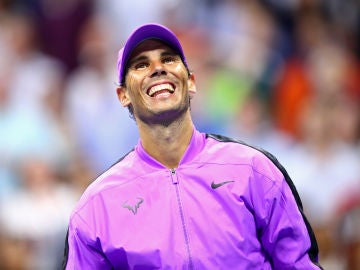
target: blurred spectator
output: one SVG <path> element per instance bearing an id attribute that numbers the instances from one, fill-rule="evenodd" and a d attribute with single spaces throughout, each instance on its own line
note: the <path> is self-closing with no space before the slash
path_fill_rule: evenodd
<path id="1" fill-rule="evenodd" d="M 336 32 L 337 38 L 348 45 L 351 51 L 353 51 L 358 57 L 360 60 L 360 41 L 359 37 L 360 11 L 360 2 L 357 0 L 350 0 L 346 1 L 338 0 L 322 0 L 322 7 L 325 11 L 329 18 L 329 22 L 333 25 L 332 31 Z"/>
<path id="2" fill-rule="evenodd" d="M 6 55 L 5 60 L 6 66 L 0 67 L 0 146 L 1 158 L 0 167 L 4 167 L 5 171 L 10 169 L 25 155 L 31 154 L 46 157 L 54 163 L 65 164 L 70 160 L 69 142 L 58 120 L 59 109 L 54 108 L 55 104 L 60 107 L 61 101 L 59 94 L 63 79 L 61 66 L 56 61 L 41 53 L 36 47 L 34 37 L 34 27 L 30 18 L 24 15 L 16 13 L 2 19 L 7 30 L 3 40 L 5 45 Z"/>
<path id="3" fill-rule="evenodd" d="M 5 234 L 13 239 L 21 239 L 26 242 L 28 247 L 29 261 L 26 269 L 54 269 L 62 254 L 63 242 L 70 213 L 78 197 L 74 192 L 57 177 L 56 171 L 52 164 L 45 160 L 33 156 L 23 159 L 19 166 L 19 176 L 24 184 L 13 195 L 4 200 L 0 206 L 0 224 Z"/>
<path id="4" fill-rule="evenodd" d="M 360 105 L 358 100 L 354 99 L 350 96 L 343 93 L 339 93 L 335 98 L 339 101 L 334 104 L 333 115 L 333 127 L 336 131 L 336 138 L 339 142 L 344 144 L 344 146 L 360 150 Z"/>
<path id="5" fill-rule="evenodd" d="M 28 267 L 30 258 L 28 251 L 29 247 L 27 241 L 23 238 L 17 238 L 13 236 L 9 235 L 0 227 L 0 269 L 5 270 L 26 270 L 30 268 Z"/>
<path id="6" fill-rule="evenodd" d="M 114 163 L 134 146 L 138 139 L 136 125 L 135 121 L 130 118 L 127 110 L 123 108 L 117 98 L 115 87 L 116 79 L 114 61 L 116 54 L 109 54 L 109 36 L 107 24 L 99 18 L 95 17 L 89 20 L 85 25 L 79 37 L 79 49 L 80 65 L 77 69 L 73 71 L 69 77 L 66 92 L 66 99 L 65 110 L 67 114 L 67 121 L 70 123 L 72 135 L 75 140 L 76 148 L 80 153 L 79 155 L 85 162 L 95 173 L 99 173 Z"/>
<path id="7" fill-rule="evenodd" d="M 27 13 L 14 13 L 4 21 L 8 30 L 8 33 L 5 46 L 7 49 L 7 73 L 11 73 L 12 79 L 9 86 L 10 90 L 12 106 L 17 109 L 42 110 L 46 106 L 46 96 L 62 91 L 62 82 L 64 75 L 64 69 L 60 62 L 42 52 L 39 47 L 38 38 L 33 18 Z"/>
<path id="8" fill-rule="evenodd" d="M 9 194 L 16 189 L 18 185 L 17 181 L 10 164 L 12 163 L 15 142 L 11 138 L 20 127 L 12 124 L 13 118 L 12 113 L 12 109 L 9 102 L 9 91 L 8 87 L 9 81 L 5 73 L 0 74 L 0 135 L 0 154 L 0 200 Z"/>
<path id="9" fill-rule="evenodd" d="M 273 154 L 282 162 L 286 157 L 294 143 L 291 137 L 290 137 L 278 130 L 274 127 L 267 107 L 264 100 L 260 98 L 260 94 L 254 91 L 246 97 L 242 106 L 239 106 L 238 111 L 235 116 L 229 129 L 228 133 L 230 137 L 237 138 L 253 146 L 262 148 Z"/>
<path id="10" fill-rule="evenodd" d="M 163 15 L 169 6 L 171 7 L 174 3 L 178 2 L 178 0 L 157 0 L 151 1 L 143 0 L 129 1 L 108 0 L 104 1 L 96 1 L 95 5 L 96 15 L 106 18 L 108 23 L 109 29 L 118 29 L 115 31 L 111 31 L 112 33 L 110 41 L 115 48 L 123 47 L 119 45 L 123 42 L 125 37 L 127 37 L 135 26 L 150 22 L 155 22 L 162 23 Z M 137 14 L 133 16 L 128 16 L 133 13 Z"/>
<path id="11" fill-rule="evenodd" d="M 338 130 L 335 129 L 338 118 L 334 119 L 336 107 L 338 102 L 343 102 L 343 99 L 337 99 L 333 97 L 324 99 L 314 99 L 306 108 L 301 121 L 302 127 L 301 140 L 290 154 L 284 162 L 288 169 L 289 174 L 291 175 L 303 201 L 305 211 L 313 227 L 318 239 L 321 260 L 325 266 L 328 259 L 330 262 L 335 255 L 335 247 L 333 241 L 334 229 L 331 225 L 336 214 L 337 208 L 349 191 L 354 186 L 359 185 L 358 181 L 360 173 L 360 162 L 357 148 L 352 145 L 347 145 L 340 141 L 338 135 Z"/>
<path id="12" fill-rule="evenodd" d="M 297 139 L 299 138 L 299 132 L 298 128 L 301 114 L 304 107 L 312 97 L 314 91 L 313 86 L 310 80 L 307 62 L 308 55 L 311 51 L 316 49 L 319 43 L 323 42 L 327 42 L 327 38 L 326 34 L 328 34 L 324 18 L 318 9 L 310 9 L 298 10 L 294 19 L 294 43 L 292 47 L 291 53 L 282 67 L 280 75 L 274 88 L 274 92 L 272 96 L 272 101 L 273 115 L 276 127 Z"/>
<path id="13" fill-rule="evenodd" d="M 305 8 L 298 11 L 295 22 L 295 49 L 283 66 L 279 79 L 275 86 L 272 101 L 274 119 L 277 127 L 295 138 L 299 139 L 299 125 L 300 117 L 305 106 L 314 96 L 321 95 L 332 95 L 338 92 L 346 92 L 354 98 L 359 100 L 360 83 L 359 74 L 359 64 L 354 53 L 349 51 L 346 43 L 342 43 L 338 38 L 335 31 L 332 31 L 332 25 L 327 21 L 324 13 L 314 4 L 308 6 L 304 4 Z"/>
<path id="14" fill-rule="evenodd" d="M 63 178 L 71 187 L 74 193 L 80 197 L 81 195 L 91 182 L 96 178 L 98 174 L 90 165 L 82 156 L 78 154 L 74 154 L 74 156 L 71 163 L 67 169 L 66 174 L 62 174 Z"/>
<path id="15" fill-rule="evenodd" d="M 31 9 L 36 17 L 36 22 L 42 49 L 45 53 L 59 60 L 65 67 L 66 71 L 72 71 L 78 64 L 77 60 L 78 50 L 76 46 L 77 38 L 84 23 L 93 12 L 93 0 L 32 0 L 32 4 L 27 6 Z"/>
<path id="16" fill-rule="evenodd" d="M 287 61 L 282 68 L 283 68 L 283 72 L 277 83 L 274 93 L 271 95 L 272 103 L 272 114 L 276 128 L 294 138 L 295 139 L 299 139 L 299 132 L 298 128 L 301 114 L 304 107 L 308 102 L 312 95 L 312 90 L 305 71 L 304 63 L 299 59 L 294 58 Z"/>
<path id="17" fill-rule="evenodd" d="M 275 22 L 267 9 L 256 1 L 225 1 L 217 4 L 219 8 L 214 13 L 212 34 L 210 40 L 213 44 L 211 53 L 212 61 L 216 61 L 217 68 L 208 79 L 207 86 L 207 93 L 206 101 L 208 109 L 208 116 L 219 128 L 218 133 L 222 129 L 227 128 L 233 124 L 231 121 L 240 106 L 241 107 L 245 97 L 259 84 L 268 87 L 273 83 L 272 81 L 276 74 L 276 68 L 275 59 L 281 58 L 274 45 L 274 40 L 276 33 Z M 266 92 L 266 88 L 262 89 Z"/>
<path id="18" fill-rule="evenodd" d="M 41 156 L 58 165 L 65 165 L 70 160 L 70 151 L 68 147 L 67 141 L 56 122 L 54 122 L 51 114 L 44 109 L 27 107 L 25 102 L 23 107 L 19 106 L 15 106 L 11 99 L 11 90 L 10 86 L 13 82 L 14 78 L 11 73 L 4 73 L 0 75 L 0 154 L 0 165 L 1 189 L 0 196 L 10 195 L 21 183 L 14 172 L 16 165 L 23 156 L 32 155 L 35 157 Z"/>
<path id="19" fill-rule="evenodd" d="M 335 220 L 338 230 L 336 236 L 337 244 L 338 242 L 337 250 L 339 254 L 344 256 L 345 265 L 344 269 L 349 270 L 355 270 L 360 269 L 360 192 L 359 185 L 356 185 L 353 190 L 349 191 L 348 195 L 339 206 L 339 211 L 337 216 Z"/>

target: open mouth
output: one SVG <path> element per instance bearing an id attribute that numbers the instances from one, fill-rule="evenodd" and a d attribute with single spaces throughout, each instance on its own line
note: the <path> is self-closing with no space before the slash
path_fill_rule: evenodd
<path id="1" fill-rule="evenodd" d="M 173 84 L 169 83 L 162 83 L 164 84 L 159 84 L 151 87 L 147 90 L 147 94 L 151 97 L 154 97 L 165 94 L 166 95 L 174 93 L 175 89 L 175 87 Z"/>

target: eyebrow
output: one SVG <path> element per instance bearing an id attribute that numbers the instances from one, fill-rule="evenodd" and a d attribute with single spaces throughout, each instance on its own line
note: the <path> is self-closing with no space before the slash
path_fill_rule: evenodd
<path id="1" fill-rule="evenodd" d="M 148 57 L 144 55 L 141 55 L 139 56 L 129 60 L 128 64 L 126 65 L 129 67 L 131 67 L 134 63 L 146 60 L 148 59 Z M 167 56 L 178 56 L 181 60 L 180 54 L 176 52 L 171 50 L 172 51 L 166 51 L 162 52 L 160 56 L 162 57 Z"/>
<path id="2" fill-rule="evenodd" d="M 149 58 L 146 56 L 139 56 L 134 58 L 133 58 L 129 60 L 127 66 L 130 67 L 135 63 L 141 61 L 143 61 Z"/>

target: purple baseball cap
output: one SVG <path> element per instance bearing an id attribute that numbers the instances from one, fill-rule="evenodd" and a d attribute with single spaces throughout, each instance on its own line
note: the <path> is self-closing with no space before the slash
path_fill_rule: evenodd
<path id="1" fill-rule="evenodd" d="M 127 64 L 132 52 L 139 44 L 145 40 L 150 39 L 157 39 L 163 42 L 178 52 L 186 68 L 188 69 L 186 60 L 181 44 L 176 36 L 171 30 L 164 26 L 159 24 L 144 24 L 133 31 L 128 38 L 123 48 L 119 50 L 117 63 L 118 75 L 119 82 L 121 85 L 124 81 L 126 72 Z"/>

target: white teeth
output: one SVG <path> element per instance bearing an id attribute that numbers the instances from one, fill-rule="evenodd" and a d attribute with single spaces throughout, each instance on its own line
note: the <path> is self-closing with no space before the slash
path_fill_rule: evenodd
<path id="1" fill-rule="evenodd" d="M 174 89 L 173 85 L 169 84 L 170 83 L 166 83 L 164 84 L 156 85 L 151 88 L 148 93 L 151 97 L 152 96 L 157 92 L 163 90 L 170 90 L 171 93 L 172 91 L 173 93 Z"/>

